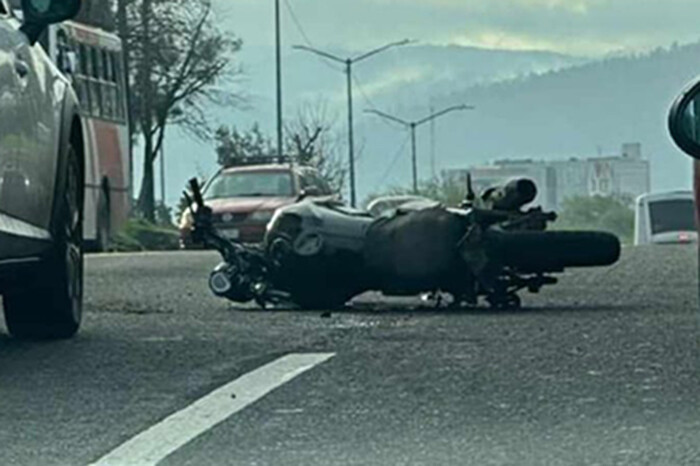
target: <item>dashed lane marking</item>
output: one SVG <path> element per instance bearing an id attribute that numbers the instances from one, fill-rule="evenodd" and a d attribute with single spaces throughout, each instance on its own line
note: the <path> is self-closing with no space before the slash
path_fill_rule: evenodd
<path id="1" fill-rule="evenodd" d="M 306 354 L 289 354 L 242 376 L 199 399 L 183 409 L 171 415 L 132 438 L 95 462 L 90 466 L 153 466 L 197 437 L 263 397 L 277 388 L 298 376 L 333 357 L 336 353 L 310 353 Z"/>

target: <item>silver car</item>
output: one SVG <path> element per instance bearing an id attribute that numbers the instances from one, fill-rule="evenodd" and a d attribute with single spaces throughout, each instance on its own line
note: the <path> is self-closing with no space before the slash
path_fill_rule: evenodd
<path id="1" fill-rule="evenodd" d="M 7 328 L 14 337 L 38 339 L 72 337 L 77 331 L 81 323 L 83 268 L 82 240 L 83 168 L 83 136 L 77 98 L 69 83 L 51 62 L 37 41 L 48 25 L 74 17 L 80 8 L 80 0 L 21 0 L 23 21 L 15 17 L 7 0 L 0 0 L 0 285 Z"/>

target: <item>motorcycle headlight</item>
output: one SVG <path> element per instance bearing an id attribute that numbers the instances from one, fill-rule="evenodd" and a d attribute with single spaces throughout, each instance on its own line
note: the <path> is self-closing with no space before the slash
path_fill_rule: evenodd
<path id="1" fill-rule="evenodd" d="M 272 218 L 274 214 L 274 211 L 259 210 L 252 213 L 250 217 L 250 220 L 263 223 L 268 223 Z"/>

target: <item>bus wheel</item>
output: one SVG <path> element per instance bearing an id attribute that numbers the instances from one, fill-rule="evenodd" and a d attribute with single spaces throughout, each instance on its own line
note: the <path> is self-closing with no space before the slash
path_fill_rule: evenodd
<path id="1" fill-rule="evenodd" d="M 111 235 L 111 212 L 108 193 L 106 187 L 101 193 L 97 211 L 97 228 L 95 249 L 99 252 L 105 252 L 109 250 Z"/>
<path id="2" fill-rule="evenodd" d="M 5 317 L 8 330 L 15 338 L 30 339 L 59 339 L 72 337 L 79 329 L 82 316 L 83 276 L 83 252 L 82 248 L 83 234 L 82 228 L 83 194 L 82 180 L 78 157 L 73 148 L 69 147 L 65 179 L 60 197 L 56 200 L 57 206 L 52 228 L 55 243 L 36 273 L 34 284 L 25 289 L 8 293 L 3 296 Z"/>

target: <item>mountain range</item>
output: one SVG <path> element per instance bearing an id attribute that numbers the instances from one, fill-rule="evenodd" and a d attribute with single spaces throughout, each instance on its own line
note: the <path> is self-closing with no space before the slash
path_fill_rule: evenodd
<path id="1" fill-rule="evenodd" d="M 473 111 L 450 114 L 418 130 L 420 176 L 431 176 L 431 159 L 434 155 L 436 173 L 445 168 L 470 166 L 504 158 L 530 158 L 543 159 L 593 156 L 618 152 L 623 142 L 641 142 L 647 158 L 651 161 L 653 189 L 668 189 L 690 186 L 689 160 L 675 149 L 667 135 L 665 120 L 671 101 L 700 70 L 700 43 L 659 49 L 646 53 L 594 59 L 544 52 L 491 50 L 470 47 L 415 45 L 395 49 L 356 65 L 354 72 L 358 188 L 359 198 L 382 187 L 410 182 L 410 150 L 405 129 L 361 111 L 372 107 L 408 120 L 421 118 L 432 110 L 463 103 L 475 106 Z M 305 52 L 294 50 L 284 53 L 284 80 L 285 114 L 292 115 L 303 104 L 325 104 L 338 132 L 346 131 L 346 90 L 342 67 Z M 229 88 L 245 98 L 245 104 L 236 108 L 214 108 L 211 115 L 219 122 L 244 128 L 258 122 L 264 130 L 274 133 L 274 56 L 268 48 L 245 48 L 236 59 L 243 72 Z M 213 145 L 194 141 L 173 129 L 167 139 L 168 203 L 175 204 L 186 179 L 195 174 L 207 175 L 216 169 Z M 330 52 L 340 56 L 353 55 L 339 50 Z"/>

